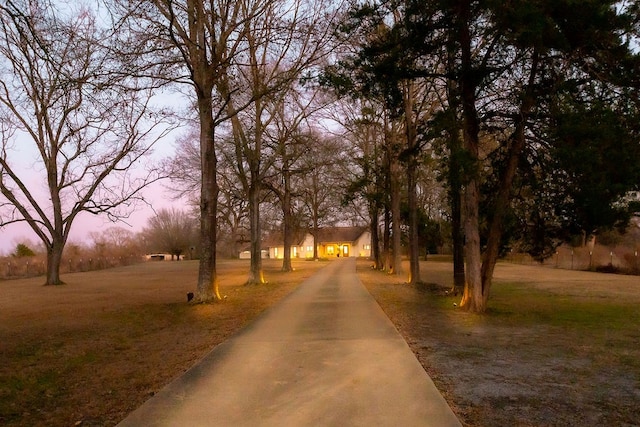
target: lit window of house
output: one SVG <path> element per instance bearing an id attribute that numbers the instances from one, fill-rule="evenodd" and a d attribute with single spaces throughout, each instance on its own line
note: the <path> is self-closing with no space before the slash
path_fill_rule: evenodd
<path id="1" fill-rule="evenodd" d="M 371 248 L 371 246 L 367 244 L 364 245 L 364 250 L 370 250 Z"/>
<path id="2" fill-rule="evenodd" d="M 334 253 L 334 246 L 328 246 L 327 249 L 327 253 L 331 255 L 335 254 Z"/>

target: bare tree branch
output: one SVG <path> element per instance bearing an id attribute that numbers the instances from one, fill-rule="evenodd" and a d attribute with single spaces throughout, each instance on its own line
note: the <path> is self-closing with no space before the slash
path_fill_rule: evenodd
<path id="1" fill-rule="evenodd" d="M 73 11 L 58 12 L 53 4 L 43 3 L 26 5 L 15 0 L 0 8 L 0 121 L 2 125 L 0 161 L 0 192 L 7 201 L 0 213 L 0 226 L 21 221 L 26 222 L 46 246 L 48 258 L 47 284 L 60 284 L 59 265 L 63 249 L 75 219 L 81 212 L 106 213 L 113 219 L 127 216 L 135 200 L 141 199 L 141 190 L 159 178 L 157 173 L 140 173 L 131 169 L 148 155 L 153 146 L 173 128 L 169 115 L 154 110 L 151 103 L 153 83 L 123 75 L 119 69 L 125 64 L 118 48 L 119 40 L 112 29 L 101 27 L 93 12 L 82 6 Z M 36 170 L 25 171 L 19 161 L 30 149 L 37 153 Z M 42 174 L 46 185 L 46 197 L 40 187 L 33 185 L 33 174 Z"/>

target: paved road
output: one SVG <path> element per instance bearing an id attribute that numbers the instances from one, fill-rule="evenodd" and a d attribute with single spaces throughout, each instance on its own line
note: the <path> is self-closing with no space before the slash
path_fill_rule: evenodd
<path id="1" fill-rule="evenodd" d="M 459 422 L 394 326 L 356 277 L 354 258 L 343 258 L 335 261 L 306 281 L 293 293 L 236 336 L 217 347 L 200 362 L 128 416 L 119 426 L 439 426 L 460 426 Z"/>

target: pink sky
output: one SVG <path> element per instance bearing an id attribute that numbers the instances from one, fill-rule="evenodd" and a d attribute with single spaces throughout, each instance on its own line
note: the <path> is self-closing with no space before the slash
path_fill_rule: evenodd
<path id="1" fill-rule="evenodd" d="M 152 207 L 140 205 L 125 222 L 114 223 L 105 215 L 80 214 L 73 223 L 70 235 L 69 242 L 89 242 L 89 232 L 104 230 L 116 226 L 128 229 L 135 233 L 141 231 L 155 210 L 172 206 L 178 209 L 186 208 L 185 204 L 180 201 L 173 200 L 172 195 L 166 188 L 164 183 L 155 183 L 145 191 L 144 196 Z M 41 160 L 34 146 L 28 142 L 15 140 L 10 153 L 11 161 L 23 174 L 22 178 L 31 190 L 43 185 Z M 40 244 L 39 239 L 29 226 L 24 223 L 19 223 L 0 228 L 0 256 L 11 253 L 19 242 L 29 241 L 36 245 Z M 178 129 L 165 136 L 155 144 L 150 160 L 157 162 L 164 158 L 173 157 L 175 149 L 175 139 L 186 130 Z M 178 108 L 189 103 L 180 93 L 160 93 L 155 96 L 154 101 L 158 106 L 173 106 Z M 47 197 L 44 188 L 38 197 Z"/>
<path id="2" fill-rule="evenodd" d="M 100 231 L 116 226 L 124 228 L 134 232 L 139 232 L 145 227 L 148 220 L 153 214 L 155 210 L 172 206 L 178 209 L 186 208 L 181 200 L 175 201 L 162 183 L 157 183 L 146 190 L 145 194 L 152 206 L 150 207 L 142 205 L 124 222 L 111 222 L 106 215 L 94 215 L 83 213 L 73 223 L 69 242 L 89 242 L 89 232 Z M 21 223 L 0 228 L 0 255 L 6 255 L 12 252 L 18 243 L 27 241 L 39 246 L 40 241 L 28 225 Z"/>
<path id="3" fill-rule="evenodd" d="M 181 210 L 183 203 L 173 200 L 172 195 L 166 188 L 166 183 L 155 183 L 145 190 L 144 197 L 152 206 L 140 204 L 126 221 L 114 223 L 105 215 L 80 214 L 73 223 L 69 242 L 89 242 L 89 232 L 104 230 L 116 226 L 128 229 L 135 233 L 141 231 L 155 210 L 172 206 Z M 34 196 L 45 201 L 48 197 L 43 184 L 42 166 L 34 147 L 28 144 L 14 144 L 12 149 L 9 153 L 12 163 Z M 18 243 L 30 242 L 37 246 L 40 245 L 40 240 L 30 227 L 25 223 L 18 223 L 0 228 L 0 255 L 6 255 L 12 252 Z M 173 156 L 175 137 L 181 132 L 179 131 L 166 136 L 155 145 L 150 161 L 157 162 L 164 158 Z"/>

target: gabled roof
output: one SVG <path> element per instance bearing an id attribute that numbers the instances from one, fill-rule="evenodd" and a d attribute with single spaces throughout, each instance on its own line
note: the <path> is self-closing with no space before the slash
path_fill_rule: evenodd
<path id="1" fill-rule="evenodd" d="M 263 239 L 261 243 L 262 247 L 266 248 L 283 246 L 284 242 L 284 233 L 280 231 L 273 231 Z M 296 246 L 300 246 L 304 243 L 305 235 L 305 231 L 299 231 L 294 234 L 292 241 L 292 245 Z"/>
<path id="2" fill-rule="evenodd" d="M 317 238 L 318 243 L 336 243 L 355 242 L 367 229 L 367 227 L 357 226 L 355 227 L 330 227 L 320 228 Z"/>
<path id="3" fill-rule="evenodd" d="M 318 244 L 323 243 L 352 243 L 362 236 L 363 233 L 368 230 L 368 227 L 358 226 L 354 227 L 326 227 L 318 229 L 319 235 L 317 240 Z M 262 242 L 262 248 L 278 247 L 283 246 L 284 239 L 282 231 L 276 231 L 269 234 Z M 295 246 L 301 246 L 304 242 L 306 234 L 304 231 L 298 231 L 294 236 L 292 243 Z M 307 232 L 312 235 L 311 231 Z"/>

